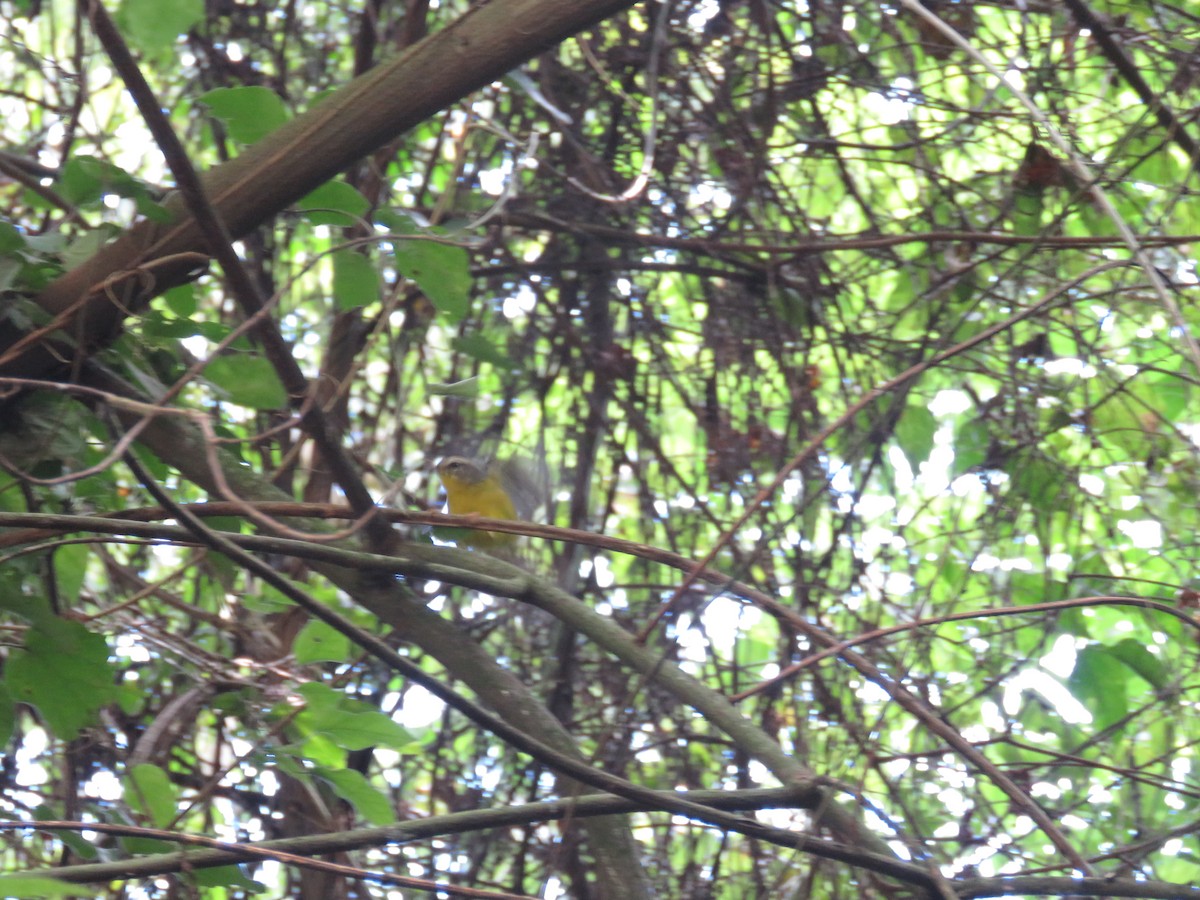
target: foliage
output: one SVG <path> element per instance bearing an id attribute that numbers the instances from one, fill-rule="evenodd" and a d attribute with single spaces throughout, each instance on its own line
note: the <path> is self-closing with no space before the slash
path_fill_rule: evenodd
<path id="1" fill-rule="evenodd" d="M 120 237 L 182 217 L 170 148 L 158 146 L 89 22 L 66 2 L 1 2 L 0 306 L 0 475 L 3 783 L 4 870 L 22 874 L 5 896 L 52 896 L 51 875 L 74 881 L 70 896 L 382 896 L 403 877 L 533 897 L 810 897 L 1107 895 L 1105 877 L 1143 884 L 1146 896 L 1185 896 L 1200 877 L 1197 691 L 1198 380 L 1192 124 L 1181 112 L 1197 105 L 1196 19 L 1182 6 L 1133 4 L 802 4 L 739 0 L 638 4 L 548 49 L 512 33 L 526 64 L 378 146 L 333 180 L 233 235 L 246 278 L 150 249 L 88 285 L 121 323 L 111 332 L 45 299 Z M 342 85 L 509 0 L 299 5 L 126 1 L 114 18 L 194 168 L 215 171 L 337 99 Z M 444 546 L 434 462 L 445 455 L 524 457 L 546 482 L 541 521 L 589 535 L 540 528 L 515 558 Z M 570 759 L 658 794 L 596 818 Z M 707 789 L 731 796 L 762 826 L 671 806 Z M 336 871 L 268 861 L 282 851 L 353 867 Z M 278 158 L 269 173 L 285 196 L 296 159 Z M 370 521 L 362 497 L 389 510 L 390 531 Z M 800 790 L 789 801 L 752 792 L 782 783 Z"/>

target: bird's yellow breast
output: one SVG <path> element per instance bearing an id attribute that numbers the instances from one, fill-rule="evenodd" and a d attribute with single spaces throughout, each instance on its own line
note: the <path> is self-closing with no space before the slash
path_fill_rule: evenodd
<path id="1" fill-rule="evenodd" d="M 475 515 L 504 519 L 518 519 L 513 500 L 495 469 L 462 457 L 451 457 L 442 461 L 437 468 L 438 475 L 445 489 L 450 513 L 456 515 Z M 517 536 L 498 532 L 474 532 L 465 542 L 474 546 L 486 547 L 515 542 Z"/>

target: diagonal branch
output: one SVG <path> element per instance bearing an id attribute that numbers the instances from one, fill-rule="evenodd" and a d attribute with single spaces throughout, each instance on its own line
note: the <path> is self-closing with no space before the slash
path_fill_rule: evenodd
<path id="1" fill-rule="evenodd" d="M 566 3 L 555 0 L 491 0 L 359 78 L 244 151 L 240 156 L 207 172 L 200 181 L 214 211 L 234 239 L 244 236 L 363 156 L 555 44 L 636 3 L 632 0 L 600 0 Z M 190 257 L 155 268 L 154 278 L 143 278 L 143 267 L 152 262 L 208 248 L 203 232 L 180 194 L 172 196 L 164 205 L 173 218 L 167 223 L 143 221 L 83 263 L 52 282 L 36 299 L 52 315 L 70 311 L 69 320 L 77 326 L 64 328 L 92 347 L 111 341 L 125 317 L 154 296 L 188 279 L 196 265 Z M 72 352 L 40 343 L 0 366 L 0 374 L 35 376 L 58 370 Z M 0 355 L 22 338 L 21 332 L 9 323 L 0 327 Z"/>

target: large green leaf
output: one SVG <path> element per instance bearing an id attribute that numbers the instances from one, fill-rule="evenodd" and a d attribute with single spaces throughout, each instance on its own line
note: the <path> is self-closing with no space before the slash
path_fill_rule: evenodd
<path id="1" fill-rule="evenodd" d="M 379 826 L 393 824 L 397 819 L 396 813 L 387 795 L 374 788 L 360 772 L 350 769 L 337 769 L 320 768 L 313 773 L 331 785 L 338 796 L 350 803 L 369 824 Z"/>
<path id="2" fill-rule="evenodd" d="M 380 281 L 378 273 L 369 258 L 360 253 L 344 249 L 333 256 L 334 272 L 333 291 L 336 304 L 339 309 L 344 310 L 367 306 L 378 301 L 380 294 Z"/>
<path id="3" fill-rule="evenodd" d="M 294 646 L 294 651 L 298 664 L 308 664 L 321 661 L 345 661 L 351 652 L 348 638 L 322 621 L 314 619 L 307 622 L 297 637 Z"/>
<path id="4" fill-rule="evenodd" d="M 1144 644 L 1132 638 L 1126 638 L 1108 648 L 1110 653 L 1156 689 L 1166 688 L 1169 682 L 1169 673 L 1161 658 L 1150 652 Z"/>
<path id="5" fill-rule="evenodd" d="M 381 745 L 397 750 L 412 751 L 417 745 L 414 736 L 388 716 L 360 701 L 353 700 L 323 685 L 314 683 L 301 686 L 299 690 L 306 702 L 304 710 L 295 717 L 295 725 L 300 731 L 323 737 L 339 747 L 349 750 L 360 750 L 370 746 Z"/>
<path id="6" fill-rule="evenodd" d="M 8 689 L 15 699 L 33 705 L 57 736 L 63 739 L 71 739 L 94 720 L 98 710 L 116 698 L 107 643 L 102 635 L 91 633 L 79 622 L 51 619 L 27 631 L 24 647 L 10 654 L 5 672 Z"/>
<path id="7" fill-rule="evenodd" d="M 0 894 L 11 900 L 48 900 L 48 898 L 69 898 L 100 897 L 106 894 L 108 890 L 88 889 L 87 887 L 43 876 L 5 874 L 0 876 Z"/>
<path id="8" fill-rule="evenodd" d="M 262 356 L 230 353 L 218 357 L 210 362 L 204 372 L 210 382 L 222 389 L 229 400 L 240 405 L 257 409 L 278 409 L 286 406 L 288 400 L 286 392 L 270 362 Z"/>
<path id="9" fill-rule="evenodd" d="M 908 404 L 896 425 L 895 433 L 896 439 L 914 471 L 918 469 L 921 463 L 928 459 L 934 445 L 934 437 L 938 424 L 936 419 L 925 405 Z"/>
<path id="10" fill-rule="evenodd" d="M 968 418 L 961 421 L 955 431 L 953 447 L 955 456 L 952 471 L 957 475 L 967 472 L 984 463 L 987 458 L 991 437 L 984 423 L 978 419 Z"/>
<path id="11" fill-rule="evenodd" d="M 261 85 L 231 88 L 220 88 L 207 92 L 199 98 L 226 127 L 231 137 L 242 144 L 253 144 L 288 121 L 289 115 L 278 95 Z"/>
<path id="12" fill-rule="evenodd" d="M 1097 729 L 1107 729 L 1123 718 L 1128 713 L 1127 682 L 1127 668 L 1103 645 L 1091 645 L 1078 652 L 1074 670 L 1067 681 L 1072 694 L 1091 712 Z"/>
<path id="13" fill-rule="evenodd" d="M 147 816 L 153 828 L 167 828 L 173 823 L 176 813 L 176 791 L 165 771 L 157 766 L 149 764 L 141 764 L 130 769 L 125 775 L 125 797 L 131 808 Z"/>
<path id="14" fill-rule="evenodd" d="M 401 220 L 391 220 L 394 225 L 406 229 L 401 233 L 415 235 L 408 239 L 398 239 L 394 246 L 396 265 L 403 275 L 418 285 L 438 311 L 442 313 L 452 322 L 460 322 L 469 310 L 469 293 L 472 281 L 468 254 L 464 248 L 447 243 L 421 238 L 415 228 Z"/>
<path id="15" fill-rule="evenodd" d="M 147 55 L 165 59 L 177 46 L 178 38 L 203 21 L 204 15 L 204 0 L 123 0 L 116 18 L 130 42 Z"/>
<path id="16" fill-rule="evenodd" d="M 297 202 L 297 206 L 304 211 L 307 219 L 314 224 L 350 226 L 360 220 L 370 207 L 369 202 L 358 190 L 341 180 L 327 182 Z"/>

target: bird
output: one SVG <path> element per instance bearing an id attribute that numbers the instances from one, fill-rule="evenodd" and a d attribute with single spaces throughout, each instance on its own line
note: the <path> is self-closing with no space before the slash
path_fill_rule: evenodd
<path id="1" fill-rule="evenodd" d="M 454 515 L 474 515 L 492 518 L 516 520 L 520 518 L 513 494 L 518 487 L 508 475 L 508 466 L 497 461 L 481 462 L 458 456 L 444 458 L 437 466 L 436 471 L 446 491 L 449 512 Z M 460 542 L 481 549 L 502 548 L 515 544 L 517 536 L 503 532 L 473 531 Z"/>

